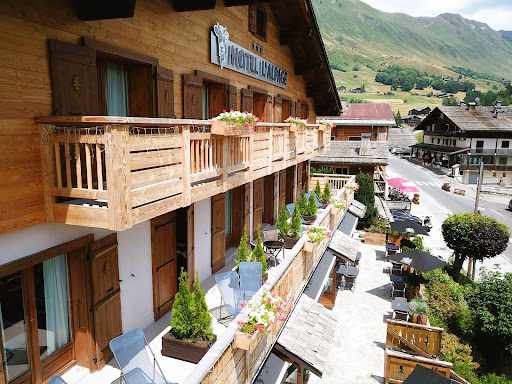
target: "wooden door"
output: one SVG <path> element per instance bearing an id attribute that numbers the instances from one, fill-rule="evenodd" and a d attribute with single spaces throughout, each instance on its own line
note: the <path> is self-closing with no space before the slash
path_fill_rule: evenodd
<path id="1" fill-rule="evenodd" d="M 258 228 L 262 223 L 263 194 L 263 178 L 254 181 L 253 184 L 253 239 L 257 239 Z"/>
<path id="2" fill-rule="evenodd" d="M 294 197 L 295 181 L 295 171 L 296 167 L 295 166 L 291 166 L 286 169 L 286 204 L 289 204 L 294 202 L 295 201 Z"/>
<path id="3" fill-rule="evenodd" d="M 225 263 L 225 193 L 222 193 L 212 197 L 212 212 L 211 216 L 212 226 L 212 235 L 211 258 L 212 274 L 224 267 Z"/>
<path id="4" fill-rule="evenodd" d="M 92 307 L 94 319 L 95 348 L 96 352 L 95 361 L 98 370 L 105 366 L 113 357 L 113 355 L 109 347 L 110 340 L 122 334 L 121 298 L 120 293 L 117 234 L 113 234 L 91 244 L 90 249 L 90 259 L 92 290 Z"/>
<path id="5" fill-rule="evenodd" d="M 244 193 L 243 212 L 243 223 L 247 230 L 247 236 L 250 236 L 250 208 L 251 210 L 250 202 L 251 204 L 250 197 L 250 184 L 248 183 L 243 186 Z"/>
<path id="6" fill-rule="evenodd" d="M 270 174 L 272 175 L 265 176 L 263 186 L 264 191 L 263 192 L 264 203 L 263 206 L 263 223 L 273 224 L 275 207 L 274 192 L 274 174 Z"/>
<path id="7" fill-rule="evenodd" d="M 192 285 L 195 279 L 195 253 L 194 248 L 195 244 L 194 231 L 194 204 L 193 204 L 187 208 L 186 216 L 187 226 L 187 270 L 189 278 L 190 284 Z"/>
<path id="8" fill-rule="evenodd" d="M 281 170 L 279 173 L 279 209 L 280 211 L 282 207 L 286 202 L 286 170 Z"/>
<path id="9" fill-rule="evenodd" d="M 178 290 L 177 250 L 176 237 L 176 212 L 175 211 L 159 216 L 151 220 L 151 237 L 152 259 L 153 291 L 154 316 L 156 321 L 171 309 L 176 294 Z"/>
<path id="10" fill-rule="evenodd" d="M 298 200 L 302 191 L 303 185 L 302 180 L 303 168 L 303 164 L 301 163 L 297 165 L 297 183 L 296 196 L 296 200 Z"/>
<path id="11" fill-rule="evenodd" d="M 174 105 L 174 79 L 172 70 L 157 66 L 156 69 L 157 95 L 157 117 L 170 118 L 175 118 Z"/>
<path id="12" fill-rule="evenodd" d="M 253 112 L 253 90 L 247 89 L 243 88 L 245 89 L 242 89 L 242 111 Z"/>
<path id="13" fill-rule="evenodd" d="M 274 109 L 273 113 L 274 119 L 273 117 L 273 122 L 281 123 L 283 121 L 282 104 L 282 98 L 276 96 L 274 99 Z"/>
<path id="14" fill-rule="evenodd" d="M 202 84 L 203 86 L 202 78 L 198 76 L 187 74 L 183 74 L 183 117 L 186 119 L 202 119 Z"/>

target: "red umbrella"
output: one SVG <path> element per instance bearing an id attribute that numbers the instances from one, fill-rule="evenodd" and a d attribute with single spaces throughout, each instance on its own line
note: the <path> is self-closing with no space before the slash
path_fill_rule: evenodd
<path id="1" fill-rule="evenodd" d="M 401 186 L 397 188 L 401 189 L 404 192 L 420 192 L 420 191 L 417 187 L 411 186 Z"/>
<path id="2" fill-rule="evenodd" d="M 387 179 L 387 182 L 390 186 L 398 188 L 402 187 L 404 183 L 410 182 L 411 181 L 401 178 L 390 178 L 392 179 Z"/>

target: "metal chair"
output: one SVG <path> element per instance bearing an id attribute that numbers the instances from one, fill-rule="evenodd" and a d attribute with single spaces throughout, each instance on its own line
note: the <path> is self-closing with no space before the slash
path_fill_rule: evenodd
<path id="1" fill-rule="evenodd" d="M 57 375 L 53 377 L 52 378 L 47 384 L 67 384 L 62 378 L 61 376 Z"/>
<path id="2" fill-rule="evenodd" d="M 244 297 L 243 289 L 239 285 L 239 279 L 236 271 L 231 271 L 222 273 L 215 276 L 215 280 L 221 295 L 221 310 L 223 301 L 229 316 L 223 317 L 220 311 L 221 320 L 230 316 L 235 317 L 241 312 L 242 308 L 241 304 Z"/>
<path id="3" fill-rule="evenodd" d="M 170 384 L 165 378 L 160 366 L 144 335 L 142 329 L 136 328 L 110 341 L 109 345 L 121 370 L 121 378 L 128 384 Z M 151 354 L 153 362 L 151 362 L 150 357 L 146 349 L 147 348 Z M 160 374 L 157 372 L 157 366 Z"/>
<path id="4" fill-rule="evenodd" d="M 263 241 L 277 241 L 279 240 L 278 235 L 278 231 L 276 230 L 270 230 L 266 231 L 263 231 Z"/>
<path id="5" fill-rule="evenodd" d="M 258 262 L 240 262 L 239 265 L 240 285 L 244 293 L 245 300 L 250 300 L 254 295 L 262 286 L 262 263 Z"/>
<path id="6" fill-rule="evenodd" d="M 394 311 L 394 319 L 397 320 L 408 321 L 409 317 L 409 314 L 405 312 L 398 311 Z"/>
<path id="7" fill-rule="evenodd" d="M 283 251 L 284 247 L 284 242 L 282 247 L 276 250 L 276 248 L 272 248 L 266 247 L 264 243 L 267 241 L 279 241 L 278 231 L 276 230 L 270 230 L 266 231 L 263 231 L 263 244 L 266 255 L 267 254 L 271 255 L 274 259 L 274 265 L 277 265 L 277 257 L 279 253 Z"/>
<path id="8" fill-rule="evenodd" d="M 403 297 L 396 297 L 395 300 L 403 302 L 407 302 L 407 298 Z"/>
<path id="9" fill-rule="evenodd" d="M 406 289 L 405 284 L 401 283 L 392 283 L 393 288 L 392 289 L 392 299 L 394 299 L 396 297 L 406 297 Z"/>

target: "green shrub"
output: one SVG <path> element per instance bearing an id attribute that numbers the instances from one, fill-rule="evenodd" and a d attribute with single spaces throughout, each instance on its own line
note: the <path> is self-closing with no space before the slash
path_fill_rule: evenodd
<path id="1" fill-rule="evenodd" d="M 314 195 L 315 194 L 311 193 L 308 200 L 307 209 L 307 216 L 315 216 L 317 213 L 317 207 L 315 202 Z"/>
<path id="2" fill-rule="evenodd" d="M 211 318 L 205 298 L 205 294 L 202 290 L 201 291 L 199 273 L 196 269 L 196 277 L 193 284 L 194 290 L 192 294 L 193 329 L 191 339 L 195 342 L 200 340 L 204 341 L 213 339 L 212 325 Z"/>
<path id="3" fill-rule="evenodd" d="M 362 227 L 366 228 L 371 225 L 372 222 L 377 213 L 375 206 L 375 196 L 374 183 L 373 179 L 370 175 L 360 172 L 356 177 L 355 181 L 359 184 L 359 189 L 355 193 L 355 199 L 365 205 L 367 209 L 364 217 L 360 221 Z"/>
<path id="4" fill-rule="evenodd" d="M 179 279 L 179 290 L 175 297 L 175 300 L 172 309 L 171 328 L 171 332 L 174 337 L 184 340 L 188 340 L 194 332 L 194 316 L 191 303 L 192 301 L 192 296 L 190 290 L 190 286 L 187 273 L 182 267 Z"/>
<path id="5" fill-rule="evenodd" d="M 476 371 L 480 365 L 473 361 L 472 350 L 471 346 L 462 342 L 458 337 L 452 334 L 445 332 L 442 336 L 441 350 L 440 355 L 440 360 L 452 362 L 454 371 L 472 383 L 479 383 L 479 380 Z"/>
<path id="6" fill-rule="evenodd" d="M 504 375 L 499 375 L 499 376 L 493 373 L 489 374 L 487 374 L 481 377 L 480 380 L 481 384 L 512 384 L 512 380 L 510 380 Z"/>
<path id="7" fill-rule="evenodd" d="M 238 266 L 240 262 L 245 261 L 249 261 L 251 254 L 248 243 L 247 231 L 246 226 L 244 226 L 243 235 L 242 235 L 238 249 L 236 253 L 236 259 L 235 261 L 237 266 L 237 270 L 238 270 Z"/>
<path id="8" fill-rule="evenodd" d="M 282 207 L 278 216 L 278 221 L 277 219 L 276 227 L 278 231 L 278 235 L 280 239 L 281 238 L 287 237 L 290 229 L 290 225 L 288 222 L 288 216 L 285 204 L 283 203 Z"/>
<path id="9" fill-rule="evenodd" d="M 315 186 L 314 192 L 316 195 L 318 199 L 319 199 L 323 198 L 321 197 L 322 193 L 319 181 L 317 181 L 316 188 Z"/>
<path id="10" fill-rule="evenodd" d="M 258 227 L 258 237 L 256 246 L 253 251 L 251 257 L 251 261 L 258 262 L 262 263 L 262 275 L 265 275 L 267 272 L 267 264 L 265 256 L 265 253 L 262 245 L 261 232 L 261 223 Z"/>
<path id="11" fill-rule="evenodd" d="M 331 197 L 330 186 L 329 188 L 329 183 L 326 183 L 324 190 L 322 194 L 322 199 L 325 203 L 326 202 L 330 201 Z"/>
<path id="12" fill-rule="evenodd" d="M 299 213 L 303 215 L 307 215 L 307 206 L 308 202 L 305 195 L 305 189 L 303 188 L 301 192 L 299 200 L 297 204 L 296 205 L 296 209 L 298 209 Z"/>
<path id="13" fill-rule="evenodd" d="M 290 227 L 289 232 L 290 237 L 296 239 L 300 237 L 300 231 L 302 223 L 300 214 L 298 210 L 299 209 L 294 209 L 294 211 L 291 217 L 291 223 Z"/>

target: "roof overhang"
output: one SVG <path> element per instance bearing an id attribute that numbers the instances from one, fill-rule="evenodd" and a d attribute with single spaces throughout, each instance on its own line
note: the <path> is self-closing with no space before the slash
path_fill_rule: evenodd
<path id="1" fill-rule="evenodd" d="M 333 123 L 335 123 L 340 126 L 396 126 L 396 122 L 393 120 L 384 120 L 362 119 L 351 119 L 329 118 L 327 117 L 322 119 L 328 120 Z"/>

